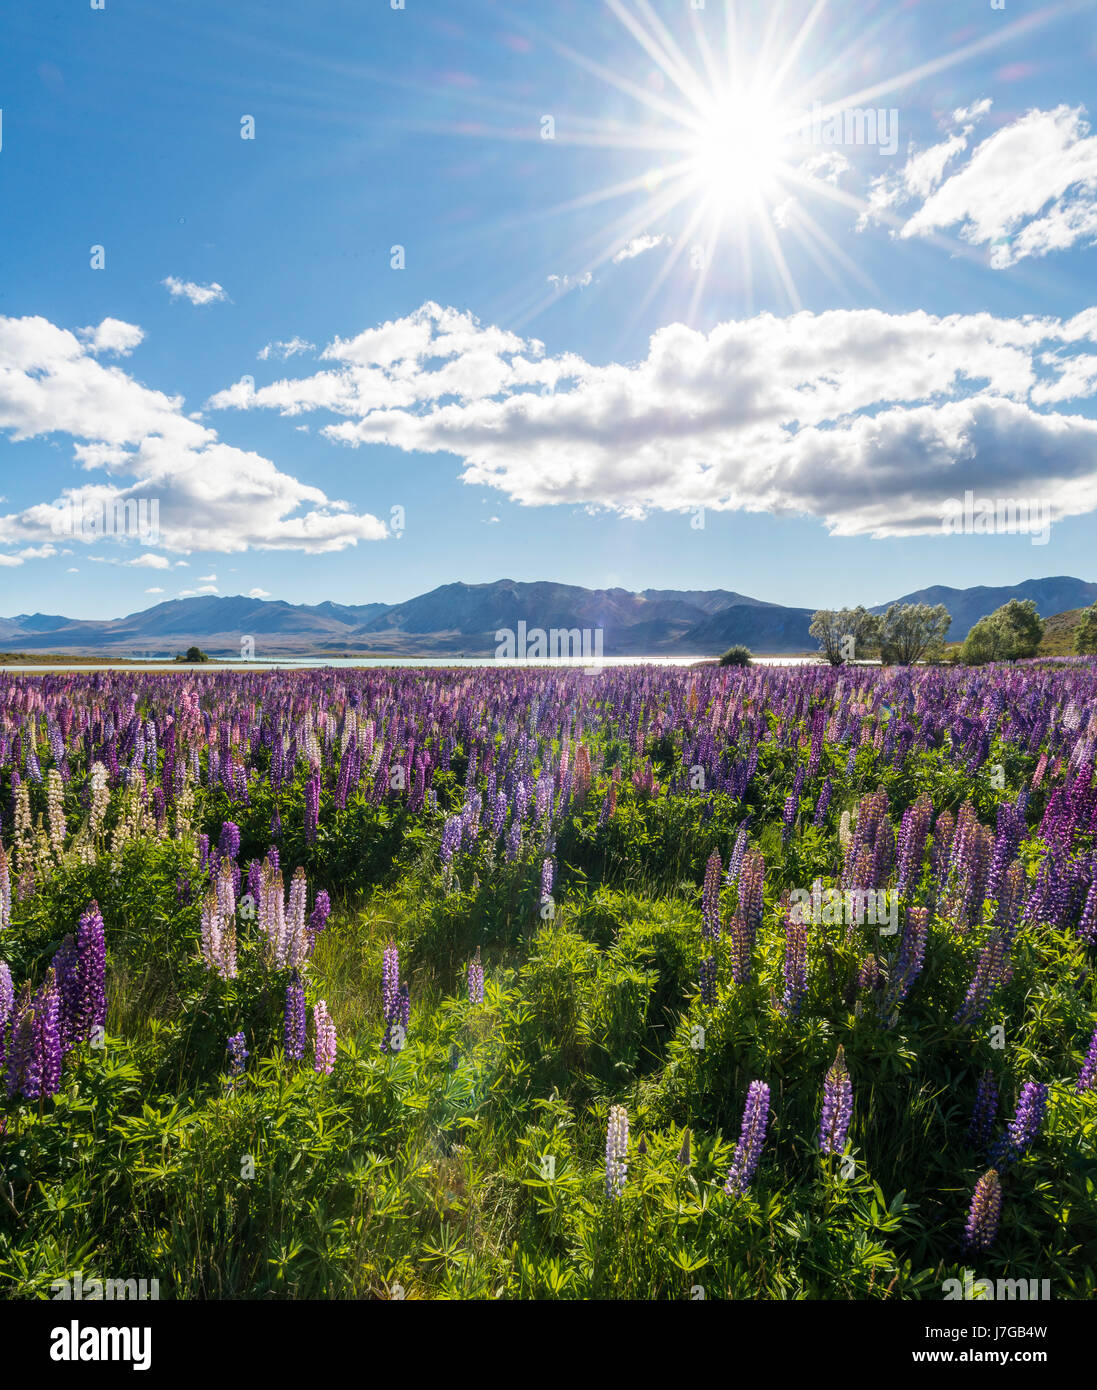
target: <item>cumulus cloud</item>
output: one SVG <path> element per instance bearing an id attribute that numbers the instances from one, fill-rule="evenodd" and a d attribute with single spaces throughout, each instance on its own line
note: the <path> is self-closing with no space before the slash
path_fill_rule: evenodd
<path id="1" fill-rule="evenodd" d="M 595 365 L 574 356 L 545 357 L 543 345 L 430 303 L 408 318 L 333 344 L 323 355 L 341 365 L 251 393 L 242 407 L 276 409 L 287 415 L 320 409 L 339 417 L 320 431 L 330 440 L 354 446 L 375 443 L 419 453 L 449 453 L 461 461 L 465 483 L 492 487 L 524 505 L 568 504 L 610 508 L 632 516 L 697 507 L 815 516 L 840 534 L 899 535 L 939 531 L 943 503 L 967 490 L 1046 498 L 1060 517 L 1097 508 L 1097 420 L 1039 408 L 1087 386 L 1097 334 L 1097 309 L 1066 320 L 852 310 L 725 322 L 706 334 L 675 323 L 652 336 L 646 357 L 636 363 Z"/>
<path id="2" fill-rule="evenodd" d="M 163 587 L 153 587 L 147 588 L 144 592 L 147 594 L 162 594 L 164 591 Z"/>
<path id="3" fill-rule="evenodd" d="M 158 549 L 172 551 L 238 552 L 253 548 L 328 552 L 387 535 L 385 524 L 279 470 L 268 458 L 221 442 L 216 431 L 185 417 L 182 399 L 144 386 L 119 366 L 97 361 L 95 343 L 39 317 L 0 318 L 0 429 L 17 442 L 61 433 L 72 438 L 75 461 L 93 478 L 85 485 L 67 489 L 61 498 L 0 515 L 0 548 L 48 543 L 64 532 L 67 540 L 90 542 L 95 535 L 66 533 L 73 511 L 112 510 L 129 502 L 159 505 Z M 107 335 L 115 344 L 124 340 L 112 328 Z"/>
<path id="4" fill-rule="evenodd" d="M 613 263 L 618 264 L 637 257 L 648 251 L 668 243 L 670 239 L 665 235 L 641 235 L 631 239 L 626 245 L 613 256 Z"/>
<path id="5" fill-rule="evenodd" d="M 144 568 L 161 570 L 171 568 L 171 562 L 166 557 L 152 553 L 146 553 L 126 562 L 128 567 Z"/>
<path id="6" fill-rule="evenodd" d="M 77 334 L 86 345 L 88 351 L 96 354 L 102 352 L 120 355 L 128 355 L 140 344 L 144 337 L 143 331 L 140 327 L 109 317 L 102 320 L 98 326 L 78 329 Z"/>
<path id="7" fill-rule="evenodd" d="M 267 599 L 271 597 L 270 592 L 258 587 L 253 587 L 248 592 L 247 597 L 254 599 Z"/>
<path id="8" fill-rule="evenodd" d="M 923 237 L 954 228 L 971 245 L 990 247 L 990 265 L 1004 269 L 1024 259 L 1097 242 L 1097 138 L 1090 135 L 1084 108 L 1062 105 L 1052 110 L 1033 110 L 1007 124 L 976 145 L 965 160 L 974 127 L 969 123 L 942 142 L 909 157 L 905 167 L 874 182 L 860 226 L 888 214 L 900 216 L 899 238 Z M 982 103 L 954 115 L 978 121 L 986 113 L 989 103 Z"/>
<path id="9" fill-rule="evenodd" d="M 179 279 L 173 276 L 167 276 L 161 283 L 168 289 L 172 298 L 186 298 L 192 305 L 199 306 L 226 300 L 228 296 L 222 286 L 215 282 L 205 285 Z"/>
<path id="10" fill-rule="evenodd" d="M 210 585 L 202 585 L 195 588 L 182 590 L 178 596 L 182 598 L 200 596 L 215 596 L 219 595 L 219 591 L 216 586 Z"/>

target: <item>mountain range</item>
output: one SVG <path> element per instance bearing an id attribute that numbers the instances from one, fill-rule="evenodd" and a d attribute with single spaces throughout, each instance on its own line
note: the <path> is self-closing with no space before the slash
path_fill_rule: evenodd
<path id="1" fill-rule="evenodd" d="M 8 650 L 108 656 L 171 656 L 193 644 L 213 655 L 240 657 L 244 637 L 252 637 L 255 657 L 376 655 L 409 656 L 491 656 L 497 649 L 496 632 L 526 623 L 528 629 L 602 629 L 604 655 L 713 656 L 740 642 L 758 654 L 790 654 L 815 651 L 817 644 L 808 631 L 814 609 L 777 605 L 730 590 L 592 589 L 555 583 L 502 580 L 481 584 L 450 583 L 397 605 L 324 603 L 307 605 L 242 597 L 207 596 L 167 601 L 115 620 L 78 620 L 39 613 L 0 619 L 0 646 Z M 1097 602 L 1097 584 L 1069 577 L 1033 579 L 1013 586 L 957 589 L 936 585 L 890 601 L 943 603 L 953 618 L 948 640 L 961 640 L 977 620 L 1012 598 L 1033 599 L 1042 617 Z M 887 603 L 874 606 L 872 612 L 884 612 Z"/>

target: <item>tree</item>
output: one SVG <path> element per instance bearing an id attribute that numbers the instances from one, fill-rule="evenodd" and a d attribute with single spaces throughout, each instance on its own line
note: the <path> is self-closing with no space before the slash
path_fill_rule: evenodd
<path id="1" fill-rule="evenodd" d="M 1075 653 L 1083 655 L 1097 654 L 1097 604 L 1082 611 L 1074 634 L 1073 649 Z"/>
<path id="2" fill-rule="evenodd" d="M 948 629 L 951 623 L 951 616 L 943 604 L 932 607 L 926 603 L 890 606 L 884 615 L 881 631 L 881 654 L 884 664 L 911 665 L 924 658 L 935 659 L 941 654 Z"/>
<path id="3" fill-rule="evenodd" d="M 846 661 L 866 658 L 877 648 L 880 638 L 881 618 L 870 613 L 862 606 L 853 609 L 831 610 L 819 610 L 814 613 L 809 630 L 810 634 L 820 641 L 820 651 L 831 665 L 837 666 Z"/>
<path id="4" fill-rule="evenodd" d="M 190 663 L 200 663 L 209 661 L 210 659 L 198 646 L 193 646 L 188 648 L 185 656 L 178 656 L 175 660 Z"/>
<path id="5" fill-rule="evenodd" d="M 977 665 L 992 661 L 1010 661 L 1035 656 L 1043 635 L 1043 620 L 1039 617 L 1034 600 L 1011 599 L 1006 605 L 976 622 L 965 640 L 962 655 L 966 664 Z"/>
<path id="6" fill-rule="evenodd" d="M 737 666 L 742 667 L 751 666 L 751 652 L 745 645 L 737 644 L 729 648 L 718 660 L 717 664 L 721 667 Z"/>

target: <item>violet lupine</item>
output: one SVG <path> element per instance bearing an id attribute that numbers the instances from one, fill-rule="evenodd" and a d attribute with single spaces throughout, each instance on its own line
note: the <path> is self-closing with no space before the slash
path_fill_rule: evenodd
<path id="1" fill-rule="evenodd" d="M 479 948 L 474 958 L 469 964 L 468 971 L 468 995 L 470 1004 L 474 1006 L 482 1004 L 484 1000 L 484 977 Z"/>
<path id="2" fill-rule="evenodd" d="M 993 1070 L 987 1067 L 979 1082 L 968 1131 L 968 1140 L 972 1147 L 981 1152 L 988 1148 L 998 1106 L 998 1090 Z"/>
<path id="3" fill-rule="evenodd" d="M 833 791 L 832 781 L 828 776 L 824 783 L 817 800 L 812 823 L 814 827 L 819 828 L 824 825 Z"/>
<path id="4" fill-rule="evenodd" d="M 327 1009 L 325 1001 L 318 999 L 313 1010 L 314 1034 L 314 1070 L 319 1074 L 331 1074 L 337 1056 L 337 1037 L 335 1025 Z"/>
<path id="5" fill-rule="evenodd" d="M 542 864 L 540 901 L 544 903 L 550 899 L 552 894 L 555 875 L 555 866 L 552 857 L 546 857 Z"/>
<path id="6" fill-rule="evenodd" d="M 7 1090 L 9 1097 L 19 1096 L 31 1100 L 48 1098 L 56 1093 L 60 1084 L 62 1050 L 60 1031 L 60 1000 L 52 969 L 36 993 L 26 987 L 11 1021 L 7 1051 Z"/>
<path id="7" fill-rule="evenodd" d="M 708 859 L 705 872 L 702 897 L 702 937 L 710 941 L 718 940 L 720 936 L 720 877 L 722 866 L 719 850 L 714 849 Z"/>
<path id="8" fill-rule="evenodd" d="M 725 1191 L 729 1196 L 745 1192 L 756 1170 L 764 1143 L 768 1119 L 770 1092 L 768 1085 L 760 1081 L 754 1081 L 749 1085 L 740 1135 L 724 1187 Z"/>
<path id="9" fill-rule="evenodd" d="M 233 821 L 225 821 L 222 825 L 218 843 L 218 851 L 222 858 L 235 859 L 240 850 L 241 834 L 239 827 Z"/>
<path id="10" fill-rule="evenodd" d="M 785 930 L 784 978 L 785 986 L 782 1002 L 785 1013 L 794 1017 L 798 1012 L 802 998 L 807 989 L 807 925 L 802 919 L 802 911 L 791 911 L 788 917 Z"/>
<path id="11" fill-rule="evenodd" d="M 381 1045 L 381 1051 L 400 1051 L 403 1046 L 410 1017 L 410 998 L 408 986 L 399 982 L 399 963 L 398 948 L 391 942 L 384 952 L 382 971 L 382 999 L 383 1013 L 386 1029 Z"/>
<path id="12" fill-rule="evenodd" d="M 105 965 L 106 957 L 105 934 L 103 919 L 96 902 L 92 901 L 80 918 L 76 938 L 77 967 L 79 982 L 78 1004 L 73 1022 L 75 1041 L 88 1041 L 95 1030 L 105 1025 L 106 1013 Z"/>
<path id="13" fill-rule="evenodd" d="M 728 938 L 730 949 L 732 975 L 736 984 L 744 984 L 750 977 L 751 972 L 753 937 L 741 913 L 732 914 L 728 927 Z"/>
<path id="14" fill-rule="evenodd" d="M 626 1107 L 615 1105 L 610 1108 L 607 1130 L 605 1188 L 607 1196 L 612 1200 L 616 1200 L 623 1191 L 627 1178 L 628 1117 Z"/>
<path id="15" fill-rule="evenodd" d="M 886 1022 L 892 1021 L 900 1004 L 905 1001 L 914 982 L 922 971 L 928 935 L 928 909 L 924 907 L 912 907 L 907 910 L 903 933 L 898 954 L 889 989 L 880 1009 L 881 1019 Z"/>
<path id="16" fill-rule="evenodd" d="M 305 994 L 299 975 L 295 971 L 286 989 L 284 1019 L 284 1048 L 286 1057 L 294 1062 L 303 1059 L 306 1042 L 307 1026 L 307 1012 Z"/>
<path id="17" fill-rule="evenodd" d="M 227 1049 L 229 1060 L 229 1076 L 234 1082 L 243 1075 L 249 1054 L 246 1044 L 245 1034 L 241 1031 L 228 1038 Z"/>
<path id="18" fill-rule="evenodd" d="M 761 924 L 763 911 L 765 864 L 761 851 L 753 850 L 745 854 L 740 873 L 738 889 L 739 893 L 739 911 L 749 931 L 752 945 L 756 933 Z"/>
<path id="19" fill-rule="evenodd" d="M 725 883 L 729 886 L 737 884 L 747 846 L 747 825 L 745 820 L 739 828 L 729 860 Z"/>
<path id="20" fill-rule="evenodd" d="M 313 938 L 324 930 L 331 913 L 331 906 L 329 894 L 321 889 L 317 893 L 313 908 L 308 918 L 308 932 Z"/>
<path id="21" fill-rule="evenodd" d="M 972 1250 L 986 1250 L 992 1245 L 996 1236 L 1000 1217 L 1002 1196 L 1000 1180 L 997 1170 L 990 1168 L 977 1182 L 970 1207 L 965 1233 L 965 1248 Z"/>
<path id="22" fill-rule="evenodd" d="M 1082 1093 L 1092 1088 L 1097 1077 L 1097 1029 L 1095 1029 L 1086 1057 L 1076 1083 L 1076 1093 Z M 2 1005 L 3 1001 L 2 986 L 2 977 L 0 977 L 0 1016 L 2 1016 Z"/>
<path id="23" fill-rule="evenodd" d="M 1000 1140 L 992 1152 L 992 1161 L 1014 1162 L 1021 1158 L 1030 1146 L 1039 1131 L 1046 1113 L 1049 1087 L 1043 1083 L 1028 1082 L 1023 1085 L 1014 1116 L 1008 1127 L 1006 1135 Z"/>
<path id="24" fill-rule="evenodd" d="M 711 1007 L 715 1002 L 716 994 L 717 962 L 715 957 L 708 957 L 701 960 L 699 967 L 699 984 L 702 1003 L 707 1007 Z"/>
<path id="25" fill-rule="evenodd" d="M 52 965 L 55 975 L 60 1000 L 59 1023 L 63 1053 L 68 1052 L 77 1039 L 80 998 L 79 960 L 74 936 L 70 933 L 65 936 L 60 947 L 53 957 Z"/>
<path id="26" fill-rule="evenodd" d="M 312 773 L 305 783 L 305 831 L 306 841 L 311 844 L 315 842 L 318 836 L 320 795 L 320 774 L 318 770 Z"/>
<path id="27" fill-rule="evenodd" d="M 964 1000 L 954 1019 L 955 1023 L 965 1025 L 977 1021 L 985 1010 L 993 994 L 999 986 L 1008 982 L 1012 974 L 1009 965 L 1009 942 L 1003 933 L 995 930 L 980 953 L 972 980 Z"/>
<path id="28" fill-rule="evenodd" d="M 824 1082 L 823 1101 L 819 1135 L 819 1147 L 823 1154 L 841 1154 L 844 1150 L 852 1115 L 852 1083 L 845 1063 L 843 1046 L 839 1045 L 835 1059 L 828 1070 Z"/>

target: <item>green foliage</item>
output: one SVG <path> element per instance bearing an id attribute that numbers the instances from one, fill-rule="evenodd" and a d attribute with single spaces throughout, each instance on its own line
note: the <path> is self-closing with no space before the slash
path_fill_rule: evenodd
<path id="1" fill-rule="evenodd" d="M 741 644 L 734 644 L 718 659 L 717 665 L 721 667 L 745 667 L 752 665 L 752 655 L 749 648 Z"/>
<path id="2" fill-rule="evenodd" d="M 980 665 L 992 661 L 1010 661 L 1035 656 L 1043 634 L 1043 623 L 1038 614 L 1033 600 L 1013 600 L 977 622 L 969 632 L 962 649 L 962 659 L 968 665 Z"/>
<path id="3" fill-rule="evenodd" d="M 1089 655 L 1097 654 L 1097 603 L 1082 611 L 1074 634 L 1073 649 L 1076 654 Z"/>

